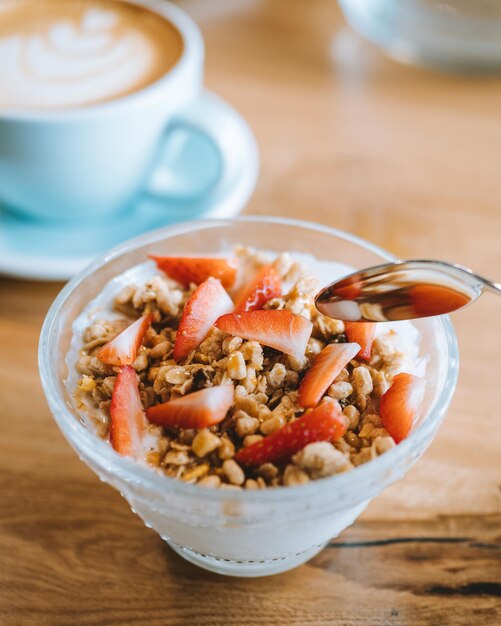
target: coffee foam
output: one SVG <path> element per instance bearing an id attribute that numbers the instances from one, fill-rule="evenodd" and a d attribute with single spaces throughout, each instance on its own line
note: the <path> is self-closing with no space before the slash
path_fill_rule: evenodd
<path id="1" fill-rule="evenodd" d="M 179 60 L 183 48 L 182 39 L 177 29 L 166 20 L 145 8 L 116 0 L 2 0 L 0 7 L 0 74 L 3 78 L 0 93 L 0 109 L 54 109 L 78 107 L 114 99 L 137 91 L 159 79 Z"/>

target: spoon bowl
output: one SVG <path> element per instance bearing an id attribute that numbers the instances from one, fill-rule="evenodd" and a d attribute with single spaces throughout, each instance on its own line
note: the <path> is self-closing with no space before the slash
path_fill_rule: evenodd
<path id="1" fill-rule="evenodd" d="M 408 260 L 383 264 L 355 272 L 323 288 L 317 295 L 315 300 L 316 308 L 323 314 L 332 318 L 348 321 L 378 322 L 407 320 L 451 313 L 472 303 L 487 289 L 501 295 L 501 285 L 480 276 L 468 268 L 455 264 L 433 260 Z"/>

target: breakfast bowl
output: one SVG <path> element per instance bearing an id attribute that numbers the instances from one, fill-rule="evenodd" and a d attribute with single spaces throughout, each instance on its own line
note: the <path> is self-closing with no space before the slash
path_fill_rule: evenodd
<path id="1" fill-rule="evenodd" d="M 357 518 L 373 497 L 400 478 L 410 469 L 431 443 L 449 406 L 458 377 L 458 355 L 456 339 L 449 317 L 444 316 L 417 320 L 414 324 L 419 336 L 419 360 L 426 365 L 426 386 L 418 418 L 410 435 L 383 454 L 349 471 L 301 485 L 252 490 L 236 489 L 210 489 L 178 480 L 117 453 L 106 439 L 99 437 L 92 425 L 83 415 L 74 393 L 73 372 L 77 355 L 75 348 L 75 331 L 82 313 L 108 284 L 129 269 L 144 263 L 149 255 L 157 255 L 166 250 L 172 255 L 218 255 L 230 251 L 237 245 L 252 246 L 276 253 L 291 251 L 300 255 L 311 255 L 322 261 L 338 261 L 356 270 L 393 259 L 389 253 L 353 235 L 312 223 L 271 217 L 243 217 L 238 219 L 197 221 L 172 226 L 152 232 L 122 244 L 98 259 L 65 286 L 48 312 L 40 337 L 39 364 L 42 383 L 49 406 L 62 433 L 83 461 L 105 482 L 116 488 L 148 527 L 152 528 L 183 558 L 201 567 L 217 573 L 241 577 L 262 576 L 286 571 L 310 559 Z"/>

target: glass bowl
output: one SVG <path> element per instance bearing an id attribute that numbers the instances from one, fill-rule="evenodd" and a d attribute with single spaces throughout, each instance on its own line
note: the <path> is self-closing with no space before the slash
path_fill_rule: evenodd
<path id="1" fill-rule="evenodd" d="M 341 261 L 358 269 L 394 258 L 386 252 L 352 235 L 316 224 L 270 217 L 244 217 L 236 219 L 198 221 L 175 225 L 143 235 L 119 246 L 98 259 L 66 285 L 49 310 L 42 330 L 39 349 L 39 365 L 43 387 L 52 413 L 63 434 L 82 460 L 103 480 L 119 490 L 134 511 L 178 553 L 189 561 L 214 572 L 237 576 L 261 576 L 285 571 L 306 561 L 355 520 L 374 496 L 403 476 L 423 453 L 434 437 L 448 407 L 457 381 L 458 355 L 455 335 L 449 317 L 431 318 L 415 322 L 421 333 L 420 355 L 428 357 L 427 388 L 418 425 L 407 439 L 381 456 L 348 472 L 295 487 L 282 487 L 256 491 L 208 489 L 173 479 L 116 453 L 111 446 L 86 427 L 80 418 L 73 397 L 64 382 L 70 373 L 65 359 L 70 349 L 73 322 L 87 305 L 112 278 L 146 259 L 148 254 L 214 254 L 228 251 L 237 243 L 279 252 L 290 251 L 311 254 L 322 260 Z"/>

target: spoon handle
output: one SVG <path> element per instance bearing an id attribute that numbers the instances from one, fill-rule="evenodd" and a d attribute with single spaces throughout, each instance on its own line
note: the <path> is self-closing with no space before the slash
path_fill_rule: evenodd
<path id="1" fill-rule="evenodd" d="M 492 292 L 498 294 L 496 295 L 501 295 L 501 283 L 497 283 L 484 278 L 479 276 L 487 289 Z"/>
<path id="2" fill-rule="evenodd" d="M 498 294 L 496 295 L 501 295 L 501 283 L 495 282 L 488 279 L 476 273 L 471 269 L 459 264 L 449 264 L 452 266 L 462 270 L 473 276 L 481 282 L 485 288 L 489 291 Z"/>

